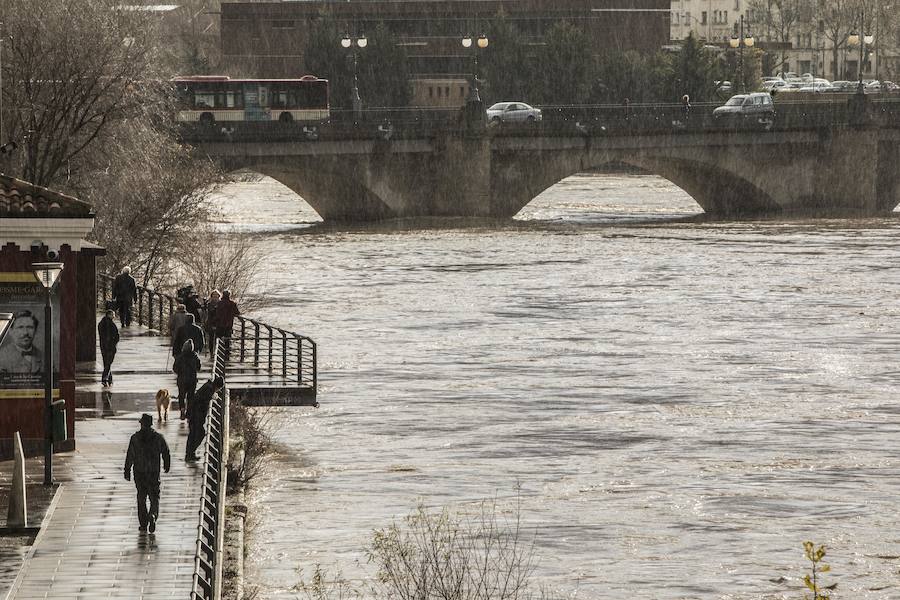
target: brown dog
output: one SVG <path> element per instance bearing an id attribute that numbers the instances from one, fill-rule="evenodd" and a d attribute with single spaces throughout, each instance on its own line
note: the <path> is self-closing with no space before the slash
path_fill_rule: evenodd
<path id="1" fill-rule="evenodd" d="M 168 412 L 171 399 L 168 389 L 160 389 L 156 394 L 156 406 L 160 422 L 168 420 Z"/>

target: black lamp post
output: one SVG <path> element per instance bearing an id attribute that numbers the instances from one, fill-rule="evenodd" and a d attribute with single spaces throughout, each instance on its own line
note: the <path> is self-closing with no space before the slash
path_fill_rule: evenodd
<path id="1" fill-rule="evenodd" d="M 478 87 L 478 49 L 484 49 L 488 47 L 489 41 L 486 35 L 482 34 L 474 41 L 472 36 L 468 35 L 462 38 L 461 43 L 464 48 L 468 49 L 472 47 L 474 43 L 477 48 L 473 55 L 473 81 L 467 102 L 481 102 Z"/>
<path id="2" fill-rule="evenodd" d="M 866 51 L 866 46 L 870 45 L 874 43 L 874 36 L 870 34 L 864 34 L 864 12 L 860 11 L 860 26 L 859 33 L 855 32 L 851 32 L 847 39 L 847 45 L 851 47 L 859 47 L 858 81 L 857 94 L 865 94 L 865 87 L 863 81 L 863 66 L 865 61 Z"/>
<path id="3" fill-rule="evenodd" d="M 355 118 L 359 119 L 361 117 L 362 105 L 361 99 L 359 94 L 357 72 L 358 49 L 363 49 L 367 47 L 368 41 L 365 35 L 355 38 L 345 34 L 341 40 L 341 46 L 346 49 L 353 48 L 352 54 L 353 66 L 353 86 L 351 92 L 351 105 Z"/>
<path id="4" fill-rule="evenodd" d="M 750 31 L 749 23 L 748 22 L 746 36 L 744 30 L 744 16 L 741 14 L 739 24 L 735 22 L 733 35 L 728 44 L 734 49 L 739 49 L 739 68 L 740 86 L 739 90 L 742 94 L 745 90 L 744 71 L 743 48 L 747 47 L 749 48 L 755 46 L 755 40 Z"/>
<path id="5" fill-rule="evenodd" d="M 53 420 L 52 405 L 53 373 L 52 337 L 52 317 L 51 292 L 63 268 L 63 263 L 47 262 L 43 263 L 32 263 L 32 269 L 37 279 L 45 289 L 44 338 L 43 358 L 45 402 L 45 445 L 44 468 L 44 486 L 52 485 Z"/>

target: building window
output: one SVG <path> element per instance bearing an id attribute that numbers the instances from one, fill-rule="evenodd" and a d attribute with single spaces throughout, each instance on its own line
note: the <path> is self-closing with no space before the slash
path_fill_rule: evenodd
<path id="1" fill-rule="evenodd" d="M 460 91 L 460 96 L 461 98 L 465 96 L 464 87 L 462 86 L 461 85 L 459 89 Z"/>
<path id="2" fill-rule="evenodd" d="M 449 98 L 450 96 L 450 88 L 451 87 L 447 86 L 445 88 L 445 96 Z"/>
<path id="3" fill-rule="evenodd" d="M 727 23 L 728 21 L 728 12 L 724 10 L 722 23 Z"/>
<path id="4" fill-rule="evenodd" d="M 707 12 L 705 11 L 704 10 L 701 14 L 701 24 L 703 25 L 707 24 Z"/>
<path id="5" fill-rule="evenodd" d="M 429 98 L 433 98 L 434 94 L 434 90 L 432 86 L 429 86 L 428 91 Z"/>

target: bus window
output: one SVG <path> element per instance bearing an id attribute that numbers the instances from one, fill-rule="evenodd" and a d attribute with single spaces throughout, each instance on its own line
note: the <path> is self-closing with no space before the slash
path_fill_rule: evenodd
<path id="1" fill-rule="evenodd" d="M 194 92 L 194 106 L 197 108 L 213 108 L 215 105 L 215 97 L 214 93 L 207 91 L 201 91 L 199 90 Z"/>
<path id="2" fill-rule="evenodd" d="M 228 91 L 225 95 L 225 107 L 230 108 L 242 108 L 242 95 L 238 92 L 232 91 Z"/>
<path id="3" fill-rule="evenodd" d="M 268 87 L 260 84 L 259 89 L 259 94 L 258 99 L 260 107 L 269 107 L 269 102 Z"/>
<path id="4" fill-rule="evenodd" d="M 273 108 L 290 108 L 289 93 L 285 90 L 277 90 L 272 92 L 271 99 L 271 104 Z"/>

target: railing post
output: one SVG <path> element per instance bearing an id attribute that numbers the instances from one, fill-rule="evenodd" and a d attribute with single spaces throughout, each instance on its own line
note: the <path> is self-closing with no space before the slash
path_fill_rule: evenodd
<path id="1" fill-rule="evenodd" d="M 297 338 L 297 383 L 303 386 L 303 338 L 298 335 Z"/>
<path id="2" fill-rule="evenodd" d="M 139 325 L 143 325 L 143 306 L 144 302 L 143 301 L 144 289 L 140 287 L 138 295 L 138 318 L 137 320 Z"/>
<path id="3" fill-rule="evenodd" d="M 316 393 L 317 387 L 317 347 L 314 341 L 310 340 L 312 347 L 312 362 L 313 384 L 312 390 Z"/>
<path id="4" fill-rule="evenodd" d="M 258 367 L 259 363 L 259 340 L 260 342 L 259 329 L 260 325 L 257 321 L 253 321 L 254 327 L 254 366 Z"/>
<path id="5" fill-rule="evenodd" d="M 280 330 L 282 334 L 282 377 L 287 377 L 287 365 L 288 353 L 287 349 L 288 345 L 288 339 L 287 332 L 283 330 Z"/>
<path id="6" fill-rule="evenodd" d="M 240 317 L 240 323 L 241 327 L 240 331 L 241 335 L 240 346 L 240 359 L 242 363 L 245 359 L 245 351 L 246 329 L 246 320 Z"/>
<path id="7" fill-rule="evenodd" d="M 150 292 L 148 292 L 148 328 L 151 329 L 153 328 L 153 294 Z"/>
<path id="8" fill-rule="evenodd" d="M 266 327 L 268 331 L 268 369 L 271 373 L 273 362 L 273 328 L 267 325 Z"/>
<path id="9" fill-rule="evenodd" d="M 158 302 L 158 324 L 161 336 L 164 332 L 163 323 L 163 298 L 164 297 L 160 296 Z"/>

